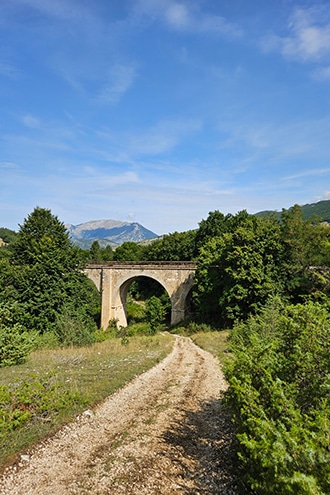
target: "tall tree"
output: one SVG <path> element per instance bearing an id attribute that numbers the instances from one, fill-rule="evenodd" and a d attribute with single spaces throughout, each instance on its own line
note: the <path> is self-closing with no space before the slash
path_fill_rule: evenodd
<path id="1" fill-rule="evenodd" d="M 143 249 L 142 246 L 134 242 L 128 241 L 126 242 L 125 242 L 117 248 L 115 250 L 113 255 L 113 259 L 116 261 L 134 261 L 136 262 L 141 260 L 142 253 Z"/>
<path id="2" fill-rule="evenodd" d="M 164 236 L 160 239 L 154 241 L 150 244 L 144 247 L 143 253 L 143 260 L 154 261 L 190 261 L 193 259 L 195 250 L 195 240 L 196 232 L 191 230 L 186 232 L 175 232 Z"/>
<path id="3" fill-rule="evenodd" d="M 91 261 L 96 262 L 101 262 L 102 260 L 102 255 L 100 245 L 98 241 L 96 239 L 92 244 L 90 249 L 90 253 L 89 256 Z"/>
<path id="4" fill-rule="evenodd" d="M 280 227 L 278 222 L 274 219 L 261 220 L 245 212 L 227 218 L 228 225 L 224 226 L 224 230 L 228 230 L 223 235 L 211 238 L 200 250 L 196 275 L 195 302 L 201 317 L 211 319 L 223 325 L 231 325 L 235 319 L 245 319 L 249 314 L 257 311 L 265 302 L 270 294 L 277 292 L 281 286 L 281 278 L 279 264 L 281 258 Z"/>
<path id="5" fill-rule="evenodd" d="M 105 248 L 101 249 L 101 254 L 103 262 L 104 261 L 111 261 L 113 258 L 113 250 L 111 246 L 109 245 L 108 244 Z"/>
<path id="6" fill-rule="evenodd" d="M 318 292 L 320 290 L 329 292 L 329 277 L 323 277 L 318 270 L 319 267 L 330 267 L 330 228 L 321 223 L 319 219 L 310 219 L 304 220 L 301 209 L 297 204 L 289 210 L 283 210 L 281 215 L 282 225 L 283 261 L 283 272 L 285 276 L 285 284 L 287 293 L 293 300 L 297 302 L 307 295 Z"/>
<path id="7" fill-rule="evenodd" d="M 95 294 L 89 280 L 82 272 L 83 267 L 79 249 L 71 244 L 68 233 L 63 223 L 47 209 L 36 207 L 20 227 L 14 246 L 11 261 L 14 273 L 12 282 L 16 300 L 18 301 L 21 308 L 20 322 L 27 328 L 36 330 L 42 333 L 50 330 L 54 330 L 60 314 L 71 314 L 71 317 L 79 319 L 92 329 L 93 328 L 92 315 L 95 310 Z"/>

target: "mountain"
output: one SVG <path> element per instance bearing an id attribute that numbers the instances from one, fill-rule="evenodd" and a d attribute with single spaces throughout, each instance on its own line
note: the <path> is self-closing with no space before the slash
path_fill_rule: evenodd
<path id="1" fill-rule="evenodd" d="M 324 221 L 330 223 L 330 200 L 323 200 L 318 202 L 309 204 L 301 205 L 300 206 L 302 213 L 302 215 L 305 220 L 310 218 L 314 216 L 320 217 Z M 262 216 L 268 214 L 275 214 L 279 219 L 281 215 L 281 212 L 275 211 L 267 210 L 256 213 L 256 216 Z"/>
<path id="2" fill-rule="evenodd" d="M 97 240 L 102 248 L 108 245 L 114 248 L 125 242 L 139 242 L 159 237 L 155 233 L 147 229 L 138 223 L 123 222 L 109 219 L 110 220 L 95 220 L 80 224 L 76 226 L 71 224 L 66 225 L 66 227 L 69 232 L 73 244 L 77 245 L 84 249 L 89 249 L 94 241 Z"/>

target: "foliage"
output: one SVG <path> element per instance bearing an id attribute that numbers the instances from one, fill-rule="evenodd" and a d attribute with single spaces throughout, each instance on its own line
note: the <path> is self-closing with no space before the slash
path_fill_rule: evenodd
<path id="1" fill-rule="evenodd" d="M 12 253 L 12 246 L 17 234 L 13 231 L 9 229 L 4 228 L 0 228 L 0 261 L 1 263 L 1 259 L 9 259 Z"/>
<path id="2" fill-rule="evenodd" d="M 228 232 L 229 224 L 230 220 L 233 216 L 230 214 L 225 216 L 224 214 L 217 210 L 213 212 L 209 212 L 208 218 L 205 220 L 203 219 L 199 224 L 199 228 L 196 234 L 195 244 L 196 246 L 196 255 L 202 247 L 210 240 L 214 238 L 221 237 L 224 233 Z"/>
<path id="3" fill-rule="evenodd" d="M 22 363 L 24 362 L 34 346 L 36 335 L 36 333 L 29 333 L 19 323 L 13 323 L 12 314 L 16 311 L 13 305 L 0 303 L 0 367 L 10 366 Z"/>
<path id="4" fill-rule="evenodd" d="M 79 262 L 77 257 L 75 248 L 71 249 L 71 245 L 68 233 L 64 224 L 55 216 L 51 214 L 50 210 L 36 207 L 20 227 L 13 247 L 15 262 L 22 265 L 34 265 L 43 261 L 47 263 L 51 254 L 56 260 L 61 253 L 62 260 L 62 264 L 67 268 L 79 266 Z"/>
<path id="5" fill-rule="evenodd" d="M 166 235 L 159 239 L 144 247 L 142 254 L 143 258 L 142 259 L 146 261 L 189 261 L 193 260 L 195 249 L 195 240 L 196 232 L 194 231 L 181 232 L 183 233 L 176 232 Z"/>
<path id="6" fill-rule="evenodd" d="M 2 228 L 4 227 L 0 228 L 0 239 L 2 239 L 5 243 L 10 244 L 15 241 L 16 235 L 17 235 L 16 232 L 7 228 Z"/>
<path id="7" fill-rule="evenodd" d="M 3 284 L 0 299 L 17 301 L 20 310 L 16 314 L 16 321 L 30 331 L 36 330 L 40 333 L 54 330 L 60 315 L 67 314 L 68 304 L 71 309 L 70 314 L 71 318 L 83 320 L 89 330 L 96 325 L 92 322 L 96 315 L 99 296 L 87 278 L 82 272 L 83 266 L 79 249 L 71 245 L 67 230 L 62 222 L 48 210 L 37 207 L 28 217 L 20 228 L 13 246 L 13 254 L 6 268 L 6 273 L 1 276 Z"/>
<path id="8" fill-rule="evenodd" d="M 126 306 L 127 318 L 129 324 L 133 322 L 142 321 L 145 319 L 145 305 L 143 301 L 139 302 L 134 301 L 132 297 L 128 297 L 127 300 Z"/>
<path id="9" fill-rule="evenodd" d="M 301 209 L 303 220 L 310 220 L 316 217 L 318 217 L 321 221 L 330 222 L 330 200 L 323 200 L 316 203 L 308 204 L 303 205 L 299 207 Z M 281 212 L 269 211 L 265 212 L 260 212 L 255 215 L 262 216 L 266 214 L 274 214 L 279 220 L 281 217 Z M 289 208 L 289 211 L 296 207 L 297 205 L 292 206 L 294 207 Z"/>
<path id="10" fill-rule="evenodd" d="M 111 261 L 113 258 L 113 250 L 111 246 L 110 245 L 106 245 L 106 247 L 102 248 L 101 249 L 101 253 L 102 261 Z"/>
<path id="11" fill-rule="evenodd" d="M 200 253 L 197 261 L 198 265 L 195 277 L 196 285 L 194 296 L 195 303 L 200 316 L 203 319 L 214 321 L 224 326 L 231 325 L 237 319 L 244 319 L 251 313 L 255 313 L 265 302 L 270 294 L 279 292 L 281 285 L 280 263 L 282 248 L 280 240 L 280 227 L 278 222 L 272 218 L 260 219 L 244 212 L 234 216 L 222 217 L 222 229 L 224 233 L 220 236 L 209 238 L 205 245 L 200 248 Z"/>
<path id="12" fill-rule="evenodd" d="M 124 242 L 124 243 L 116 248 L 113 254 L 113 260 L 118 261 L 140 261 L 142 256 L 143 247 L 140 245 L 134 242 Z"/>
<path id="13" fill-rule="evenodd" d="M 304 220 L 300 206 L 296 205 L 288 211 L 283 210 L 280 220 L 274 215 L 252 216 L 243 211 L 235 215 L 224 215 L 218 211 L 209 214 L 208 218 L 200 223 L 200 227 L 196 234 L 197 266 L 194 300 L 200 318 L 225 326 L 232 324 L 237 319 L 246 319 L 249 314 L 255 314 L 271 294 L 281 294 L 293 302 L 301 302 L 310 296 L 315 300 L 321 300 L 330 293 L 330 228 L 315 218 Z"/>
<path id="14" fill-rule="evenodd" d="M 86 259 L 91 262 L 101 263 L 104 261 L 111 261 L 113 258 L 113 251 L 110 245 L 108 245 L 104 248 L 101 248 L 99 243 L 96 239 L 92 244 L 90 249 L 86 254 Z"/>
<path id="15" fill-rule="evenodd" d="M 235 356 L 226 365 L 225 373 L 230 385 L 227 398 L 236 422 L 241 449 L 240 456 L 247 483 L 259 494 L 297 494 L 322 495 L 330 492 L 330 383 L 329 379 L 330 359 L 330 316 L 328 310 L 318 303 L 310 302 L 304 305 L 284 306 L 279 299 L 273 299 L 260 314 L 235 327 L 229 341 Z"/>
<path id="16" fill-rule="evenodd" d="M 160 324 L 164 322 L 165 314 L 165 308 L 160 299 L 155 296 L 153 296 L 146 301 L 146 306 L 145 310 L 146 318 L 150 326 L 150 332 L 155 334 L 156 329 Z"/>
<path id="17" fill-rule="evenodd" d="M 52 372 L 41 378 L 35 373 L 31 373 L 22 382 L 15 382 L 10 386 L 0 386 L 0 441 L 3 441 L 10 432 L 23 426 L 28 422 L 36 422 L 45 421 L 53 415 L 64 409 L 69 408 L 73 404 L 81 401 L 80 394 L 66 389 L 64 385 L 58 381 L 54 372 Z"/>
<path id="18" fill-rule="evenodd" d="M 101 249 L 98 241 L 96 239 L 92 244 L 90 249 L 89 256 L 90 260 L 94 262 L 101 262 L 102 260 Z"/>
<path id="19" fill-rule="evenodd" d="M 296 205 L 288 211 L 283 210 L 281 218 L 282 220 L 282 234 L 281 238 L 283 246 L 283 270 L 285 286 L 286 291 L 293 301 L 301 302 L 302 297 L 311 294 L 316 294 L 321 291 L 328 290 L 328 282 L 323 280 L 319 277 L 315 277 L 315 272 L 310 270 L 311 267 L 330 266 L 330 228 L 322 224 L 318 221 L 314 221 L 310 219 L 304 220 L 300 207 Z"/>
<path id="20" fill-rule="evenodd" d="M 37 334 L 34 340 L 34 343 L 33 350 L 50 349 L 55 349 L 61 346 L 62 345 L 59 340 L 58 335 L 54 332 L 56 331 L 50 331 L 42 334 Z"/>
<path id="21" fill-rule="evenodd" d="M 140 276 L 133 280 L 129 288 L 129 294 L 133 299 L 138 300 L 144 301 L 154 295 L 158 297 L 161 297 L 165 290 L 162 284 L 160 284 L 157 280 L 144 276 Z"/>
<path id="22" fill-rule="evenodd" d="M 54 332 L 59 342 L 65 346 L 83 346 L 90 345 L 95 342 L 95 336 L 94 334 L 95 328 L 91 321 L 86 318 L 82 311 L 78 312 L 72 304 L 67 304 L 57 316 L 55 326 Z"/>

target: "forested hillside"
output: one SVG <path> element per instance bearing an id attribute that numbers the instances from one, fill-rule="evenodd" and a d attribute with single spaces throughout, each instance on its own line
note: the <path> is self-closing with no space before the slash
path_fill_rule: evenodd
<path id="1" fill-rule="evenodd" d="M 302 213 L 303 219 L 307 220 L 313 218 L 314 216 L 318 217 L 323 221 L 330 223 L 330 200 L 324 200 L 318 202 L 309 204 L 301 205 L 300 208 Z M 277 218 L 281 218 L 281 212 L 268 210 L 266 211 L 260 212 L 255 215 L 262 216 L 266 214 L 274 214 Z"/>

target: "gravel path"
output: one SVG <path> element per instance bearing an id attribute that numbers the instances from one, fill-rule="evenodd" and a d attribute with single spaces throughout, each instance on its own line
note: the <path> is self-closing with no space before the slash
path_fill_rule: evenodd
<path id="1" fill-rule="evenodd" d="M 87 411 L 33 451 L 28 456 L 23 456 L 19 465 L 8 468 L 0 482 L 0 495 L 103 495 L 132 494 L 136 495 L 215 494 L 237 494 L 232 463 L 232 449 L 233 435 L 229 418 L 225 414 L 219 397 L 226 384 L 217 360 L 210 354 L 200 349 L 189 338 L 177 337 L 172 353 L 159 364 L 134 380 L 106 400 L 93 411 Z"/>

